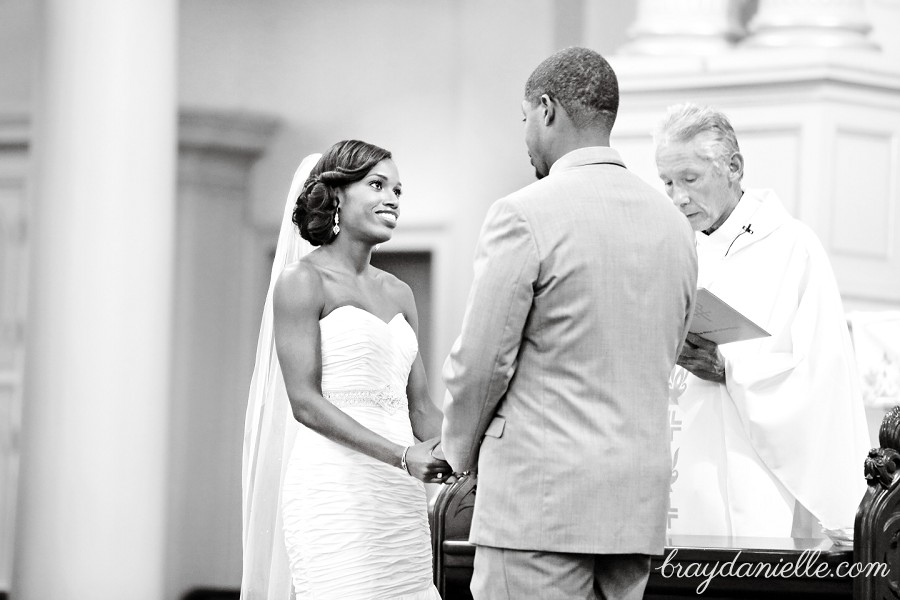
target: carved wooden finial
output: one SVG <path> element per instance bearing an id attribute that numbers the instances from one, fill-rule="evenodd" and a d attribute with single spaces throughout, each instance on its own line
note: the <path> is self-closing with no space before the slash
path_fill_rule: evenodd
<path id="1" fill-rule="evenodd" d="M 900 452 L 900 406 L 895 406 L 887 412 L 882 421 L 879 433 L 879 443 L 882 448 L 890 448 Z"/>
<path id="2" fill-rule="evenodd" d="M 900 468 L 900 453 L 890 448 L 875 448 L 870 450 L 864 464 L 864 469 L 865 477 L 870 486 L 879 484 L 886 489 L 890 487 L 895 475 Z"/>
<path id="3" fill-rule="evenodd" d="M 879 484 L 885 489 L 889 488 L 894 478 L 900 471 L 900 406 L 895 406 L 887 412 L 882 421 L 879 433 L 880 448 L 874 448 L 870 450 L 864 464 L 865 477 L 870 486 Z"/>

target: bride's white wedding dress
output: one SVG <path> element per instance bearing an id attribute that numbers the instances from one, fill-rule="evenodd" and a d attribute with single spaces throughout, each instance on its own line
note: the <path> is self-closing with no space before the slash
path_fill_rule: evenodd
<path id="1" fill-rule="evenodd" d="M 297 599 L 336 600 L 440 600 L 432 578 L 432 557 L 424 484 L 401 470 L 340 445 L 302 426 L 297 433 L 284 480 L 282 506 L 286 545 Z M 320 320 L 322 365 L 322 389 L 324 397 L 366 427 L 397 444 L 406 446 L 414 443 L 405 391 L 410 369 L 418 351 L 416 336 L 401 312 L 388 322 L 358 307 L 348 305 L 337 308 Z"/>

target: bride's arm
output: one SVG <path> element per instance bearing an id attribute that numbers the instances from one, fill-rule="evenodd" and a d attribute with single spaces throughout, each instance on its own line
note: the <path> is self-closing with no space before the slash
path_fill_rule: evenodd
<path id="1" fill-rule="evenodd" d="M 301 261 L 285 269 L 276 284 L 273 297 L 275 344 L 293 414 L 300 423 L 337 443 L 399 468 L 404 447 L 388 440 L 365 427 L 326 400 L 321 391 L 322 360 L 319 321 L 324 304 L 324 294 L 320 276 L 312 266 Z"/>
<path id="2" fill-rule="evenodd" d="M 417 356 L 411 370 L 407 387 L 407 396 L 409 400 L 410 419 L 414 434 L 419 440 L 427 440 L 441 436 L 442 413 L 431 400 L 427 387 L 427 381 L 424 367 L 420 356 Z"/>
<path id="3" fill-rule="evenodd" d="M 441 436 L 442 413 L 432 401 L 428 389 L 427 379 L 420 352 L 414 360 L 409 377 L 406 391 L 409 404 L 410 419 L 414 435 L 420 440 L 427 440 Z M 414 298 L 411 289 L 405 283 L 401 283 L 401 299 L 404 315 L 418 338 L 418 317 Z"/>

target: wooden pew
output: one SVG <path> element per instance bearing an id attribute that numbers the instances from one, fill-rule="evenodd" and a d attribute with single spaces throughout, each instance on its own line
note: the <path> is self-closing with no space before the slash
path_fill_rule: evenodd
<path id="1" fill-rule="evenodd" d="M 884 418 L 879 435 L 880 448 L 872 449 L 864 461 L 863 470 L 868 486 L 856 516 L 853 545 L 836 545 L 829 540 L 785 538 L 727 538 L 707 536 L 671 536 L 663 555 L 653 558 L 645 599 L 650 600 L 669 598 L 704 598 L 708 600 L 728 600 L 740 598 L 776 598 L 870 600 L 900 600 L 900 407 L 895 407 Z M 467 541 L 477 488 L 476 476 L 466 475 L 443 487 L 433 503 L 432 526 L 435 583 L 445 600 L 468 600 L 475 548 Z"/>
<path id="2" fill-rule="evenodd" d="M 864 472 L 868 485 L 856 516 L 854 531 L 854 560 L 862 564 L 880 562 L 888 565 L 891 573 L 885 577 L 858 577 L 854 579 L 853 600 L 876 600 L 900 598 L 900 531 L 900 406 L 895 406 L 883 418 L 879 433 L 879 448 L 871 449 L 864 463 Z"/>

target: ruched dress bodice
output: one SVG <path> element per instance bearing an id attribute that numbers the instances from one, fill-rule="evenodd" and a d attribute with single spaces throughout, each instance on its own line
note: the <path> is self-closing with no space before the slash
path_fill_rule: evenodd
<path id="1" fill-rule="evenodd" d="M 298 432 L 285 476 L 282 498 L 284 527 L 295 592 L 298 599 L 385 600 L 440 600 L 432 582 L 431 551 L 424 485 L 403 471 L 344 446 L 301 426 Z M 342 305 L 320 320 L 323 397 L 364 426 L 396 444 L 407 446 L 414 443 L 405 389 L 409 373 L 418 351 L 415 333 L 400 312 L 387 322 L 359 307 Z"/>
<path id="2" fill-rule="evenodd" d="M 407 408 L 405 389 L 412 363 L 418 352 L 416 336 L 402 314 L 398 313 L 388 322 L 362 309 L 348 305 L 335 309 L 320 321 L 322 341 L 322 389 L 324 397 L 339 407 L 380 406 L 390 415 Z"/>

